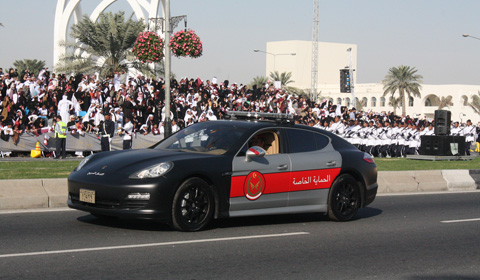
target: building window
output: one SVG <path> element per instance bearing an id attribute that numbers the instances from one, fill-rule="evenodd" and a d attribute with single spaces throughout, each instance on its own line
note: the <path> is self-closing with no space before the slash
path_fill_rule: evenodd
<path id="1" fill-rule="evenodd" d="M 425 106 L 428 107 L 435 107 L 440 105 L 441 104 L 441 100 L 440 99 L 437 95 L 433 94 L 429 95 L 428 95 L 425 100 Z"/>
<path id="2" fill-rule="evenodd" d="M 363 97 L 362 100 L 362 106 L 366 107 L 367 105 L 368 107 L 368 99 L 365 97 Z"/>
<path id="3" fill-rule="evenodd" d="M 425 106 L 428 107 L 432 106 L 432 103 L 430 99 L 431 98 L 427 98 L 425 101 Z"/>
<path id="4" fill-rule="evenodd" d="M 381 97 L 380 101 L 380 105 L 381 107 L 385 107 L 385 103 L 386 101 L 384 97 Z"/>
<path id="5" fill-rule="evenodd" d="M 376 98 L 374 97 L 372 97 L 371 102 L 371 107 L 376 107 Z"/>
<path id="6" fill-rule="evenodd" d="M 350 98 L 347 98 L 345 99 L 346 103 L 346 107 L 350 107 Z"/>
<path id="7" fill-rule="evenodd" d="M 341 98 L 337 98 L 337 102 L 336 103 L 337 105 L 342 103 L 342 99 Z"/>
<path id="8" fill-rule="evenodd" d="M 409 97 L 409 106 L 412 107 L 414 106 L 414 98 L 413 97 Z"/>

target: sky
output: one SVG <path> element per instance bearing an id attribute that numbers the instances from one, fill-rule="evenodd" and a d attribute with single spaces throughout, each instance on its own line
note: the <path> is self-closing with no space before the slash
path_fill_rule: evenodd
<path id="1" fill-rule="evenodd" d="M 382 81 L 390 68 L 405 65 L 415 67 L 422 76 L 424 84 L 461 84 L 480 85 L 480 40 L 472 38 L 463 38 L 462 33 L 480 38 L 480 0 L 320 0 L 319 41 L 356 44 L 358 48 L 357 56 L 357 83 L 378 83 Z M 312 37 L 313 0 L 241 0 L 171 0 L 171 16 L 188 15 L 188 28 L 195 30 L 203 42 L 204 55 L 198 59 L 172 57 L 172 70 L 177 77 L 200 77 L 204 80 L 214 78 L 247 84 L 256 76 L 265 76 L 266 54 L 253 52 L 254 49 L 265 50 L 267 41 L 301 40 L 310 41 Z M 53 67 L 53 34 L 56 0 L 1 0 L 0 21 L 3 25 L 0 29 L 0 67 L 7 68 L 12 67 L 15 60 L 32 59 L 45 60 L 48 67 Z M 126 0 L 119 0 L 106 11 L 124 10 L 129 16 L 132 10 Z M 91 11 L 101 0 L 83 0 L 81 5 L 85 14 Z M 182 22 L 178 28 L 183 28 Z"/>

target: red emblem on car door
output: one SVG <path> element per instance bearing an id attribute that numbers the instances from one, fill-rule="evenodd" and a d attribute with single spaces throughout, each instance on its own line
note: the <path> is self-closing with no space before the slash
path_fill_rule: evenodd
<path id="1" fill-rule="evenodd" d="M 249 173 L 245 179 L 244 186 L 244 193 L 246 198 L 250 200 L 255 200 L 259 198 L 263 193 L 264 192 L 266 183 L 263 174 L 257 171 L 252 171 L 254 172 Z"/>

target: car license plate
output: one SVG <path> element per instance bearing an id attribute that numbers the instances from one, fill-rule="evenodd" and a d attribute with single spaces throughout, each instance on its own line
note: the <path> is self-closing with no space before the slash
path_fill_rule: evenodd
<path id="1" fill-rule="evenodd" d="M 92 203 L 94 204 L 95 202 L 95 191 L 84 189 L 80 189 L 80 191 L 79 200 L 83 202 Z"/>

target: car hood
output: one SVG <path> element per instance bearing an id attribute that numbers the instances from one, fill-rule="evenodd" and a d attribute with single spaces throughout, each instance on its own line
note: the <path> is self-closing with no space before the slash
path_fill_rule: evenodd
<path id="1" fill-rule="evenodd" d="M 198 159 L 208 157 L 212 157 L 212 155 L 174 151 L 170 151 L 150 149 L 143 149 L 139 150 L 129 150 L 95 154 L 83 168 L 76 172 L 82 175 L 87 175 L 108 176 L 113 174 L 117 175 L 124 174 L 130 174 L 159 163 L 164 162 L 174 162 L 180 160 L 185 160 Z"/>

